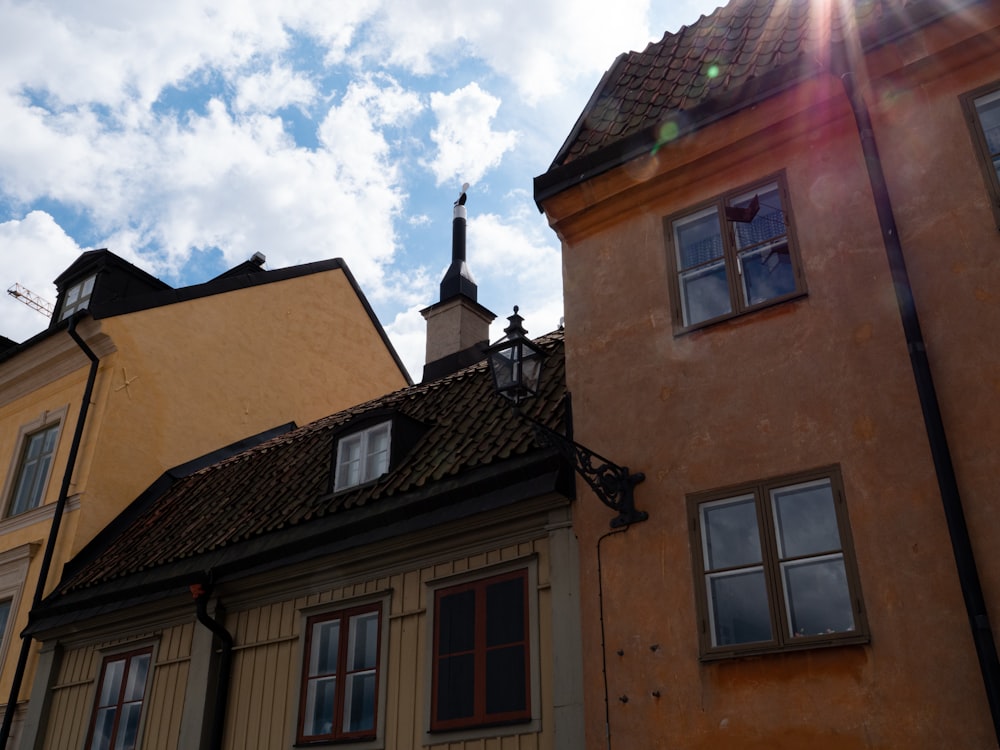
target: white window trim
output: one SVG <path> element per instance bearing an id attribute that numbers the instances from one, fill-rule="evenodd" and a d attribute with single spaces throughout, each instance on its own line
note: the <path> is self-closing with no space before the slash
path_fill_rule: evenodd
<path id="1" fill-rule="evenodd" d="M 392 444 L 392 421 L 388 420 L 361 430 L 345 435 L 338 440 L 335 473 L 334 491 L 336 492 L 357 487 L 377 479 L 382 475 L 368 476 L 369 467 L 367 466 L 368 446 L 370 436 L 384 430 L 388 442 L 387 471 L 392 458 L 391 454 Z M 344 448 L 356 441 L 360 441 L 360 453 L 362 464 L 358 482 L 347 484 L 341 470 Z"/>
<path id="2" fill-rule="evenodd" d="M 425 589 L 427 620 L 426 633 L 424 730 L 422 745 L 441 745 L 508 736 L 539 734 L 542 728 L 541 703 L 539 605 L 537 555 L 514 560 L 428 581 Z M 525 569 L 527 570 L 528 628 L 530 654 L 530 687 L 531 719 L 522 723 L 463 729 L 430 731 L 433 695 L 435 594 L 437 590 Z"/>
<path id="3" fill-rule="evenodd" d="M 96 273 L 83 278 L 67 287 L 63 297 L 59 320 L 64 320 L 79 310 L 87 308 L 91 299 L 96 281 Z M 73 301 L 68 301 L 68 297 L 71 292 L 78 289 L 82 291 Z M 86 289 L 86 294 L 81 290 Z"/>
<path id="4" fill-rule="evenodd" d="M 22 425 L 16 437 L 7 475 L 0 496 L 3 521 L 29 514 L 45 506 L 50 482 L 56 466 L 66 419 L 69 407 L 66 405 L 54 410 L 46 410 L 36 419 L 29 423 Z M 53 455 L 53 460 L 43 483 L 43 489 L 39 505 L 16 516 L 9 516 L 10 508 L 15 488 L 14 484 L 19 475 L 21 460 L 28 437 L 32 434 L 58 423 L 59 429 Z"/>
<path id="5" fill-rule="evenodd" d="M 0 636 L 0 663 L 5 663 L 7 653 L 15 633 L 20 629 L 15 626 L 19 619 L 20 604 L 30 562 L 40 547 L 40 543 L 27 543 L 0 553 L 0 600 L 11 600 L 11 608 L 6 629 Z"/>
<path id="6" fill-rule="evenodd" d="M 376 713 L 375 739 L 364 741 L 349 741 L 334 743 L 327 741 L 315 743 L 319 746 L 329 746 L 333 744 L 341 744 L 354 750 L 382 750 L 385 746 L 385 726 L 389 677 L 389 636 L 391 591 L 384 591 L 379 593 L 355 598 L 337 600 L 299 609 L 300 623 L 298 658 L 296 676 L 298 687 L 295 693 L 294 712 L 289 743 L 291 747 L 309 745 L 297 745 L 298 725 L 300 717 L 301 695 L 304 683 L 302 672 L 306 664 L 306 647 L 308 635 L 307 624 L 309 618 L 319 615 L 332 614 L 345 610 L 381 604 L 379 663 L 379 682 Z"/>

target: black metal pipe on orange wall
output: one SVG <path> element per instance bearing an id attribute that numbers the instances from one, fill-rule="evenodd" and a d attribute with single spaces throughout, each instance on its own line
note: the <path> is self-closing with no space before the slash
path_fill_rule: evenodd
<path id="1" fill-rule="evenodd" d="M 1000 745 L 1000 663 L 988 615 L 945 428 L 931 372 L 930 363 L 923 338 L 887 183 L 878 151 L 869 110 L 856 85 L 854 72 L 849 69 L 840 77 L 855 118 L 879 221 L 892 280 L 930 448 L 960 583 L 997 739 Z"/>

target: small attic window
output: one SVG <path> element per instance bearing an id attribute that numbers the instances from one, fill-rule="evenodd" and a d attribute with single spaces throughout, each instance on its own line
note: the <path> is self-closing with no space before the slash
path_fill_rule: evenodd
<path id="1" fill-rule="evenodd" d="M 371 481 L 388 472 L 390 457 L 391 420 L 351 434 L 340 439 L 338 443 L 334 490 L 339 491 Z"/>
<path id="2" fill-rule="evenodd" d="M 67 288 L 63 298 L 60 320 L 66 319 L 79 310 L 85 309 L 88 305 L 92 295 L 96 277 L 96 273 L 83 279 Z"/>

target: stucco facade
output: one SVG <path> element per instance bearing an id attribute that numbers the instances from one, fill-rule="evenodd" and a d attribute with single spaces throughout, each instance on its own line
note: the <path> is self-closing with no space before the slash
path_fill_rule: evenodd
<path id="1" fill-rule="evenodd" d="M 408 378 L 345 266 L 334 261 L 255 275 L 252 283 L 239 277 L 180 290 L 154 291 L 143 303 L 81 317 L 75 331 L 99 359 L 90 402 L 45 591 L 50 591 L 66 562 L 161 473 L 211 450 L 287 422 L 304 422 L 405 384 Z M 18 585 L 0 590 L 0 597 L 12 603 L 3 642 L 0 695 L 9 696 L 20 644 L 18 635 L 25 627 L 57 501 L 64 481 L 91 363 L 70 336 L 64 321 L 17 348 L 3 352 L 0 367 L 0 476 L 4 507 L 0 528 L 0 587 L 8 574 Z M 47 425 L 57 426 L 56 447 L 40 480 L 37 507 L 13 514 L 14 485 L 24 458 L 25 438 Z M 18 699 L 28 698 L 36 659 L 32 655 Z"/>
<path id="2" fill-rule="evenodd" d="M 604 171 L 584 174 L 556 189 L 535 189 L 543 210 L 562 241 L 568 377 L 580 441 L 647 475 L 635 500 L 651 519 L 609 536 L 605 510 L 582 495 L 575 521 L 582 549 L 582 580 L 601 579 L 602 595 L 590 587 L 583 594 L 587 748 L 690 748 L 996 748 L 997 740 L 962 592 L 858 126 L 834 63 L 797 76 L 790 84 L 662 141 Z M 988 610 L 1000 617 L 1000 587 L 995 484 L 1000 471 L 1000 355 L 995 344 L 1000 323 L 1000 237 L 962 96 L 1000 81 L 1000 9 L 993 3 L 976 3 L 868 47 L 852 64 L 871 116 Z M 796 648 L 795 638 L 769 649 L 726 655 L 705 647 L 707 622 L 700 502 L 713 493 L 825 467 L 842 479 L 843 547 L 856 564 L 854 639 Z M 671 223 L 711 199 L 776 176 L 787 186 L 784 217 L 804 281 L 790 298 L 700 326 L 680 322 Z M 572 160 L 551 170 L 571 175 Z"/>

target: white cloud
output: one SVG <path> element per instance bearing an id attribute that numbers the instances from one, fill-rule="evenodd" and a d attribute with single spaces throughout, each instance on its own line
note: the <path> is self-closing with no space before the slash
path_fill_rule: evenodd
<path id="1" fill-rule="evenodd" d="M 287 67 L 274 63 L 268 71 L 255 73 L 240 79 L 237 84 L 237 92 L 234 102 L 234 109 L 239 113 L 251 112 L 272 113 L 282 108 L 295 105 L 308 106 L 317 96 L 316 88 L 307 77 Z"/>
<path id="2" fill-rule="evenodd" d="M 514 147 L 518 137 L 515 131 L 493 131 L 492 123 L 500 106 L 500 100 L 482 89 L 474 82 L 449 94 L 437 92 L 431 94 L 431 108 L 438 120 L 438 125 L 430 132 L 430 137 L 437 147 L 435 158 L 429 164 L 438 185 L 448 182 L 459 184 L 466 181 L 475 184 L 489 169 L 499 165 L 504 154 Z"/>
<path id="3" fill-rule="evenodd" d="M 7 294 L 7 289 L 17 283 L 51 304 L 55 302 L 54 276 L 77 258 L 81 249 L 55 222 L 49 214 L 41 211 L 32 211 L 22 219 L 0 223 L 0 266 L 3 270 L 0 280 L 0 320 L 4 321 L 0 329 L 0 334 L 19 342 L 43 330 L 48 324 L 48 320 L 40 314 Z M 52 268 L 60 269 L 54 275 Z"/>

